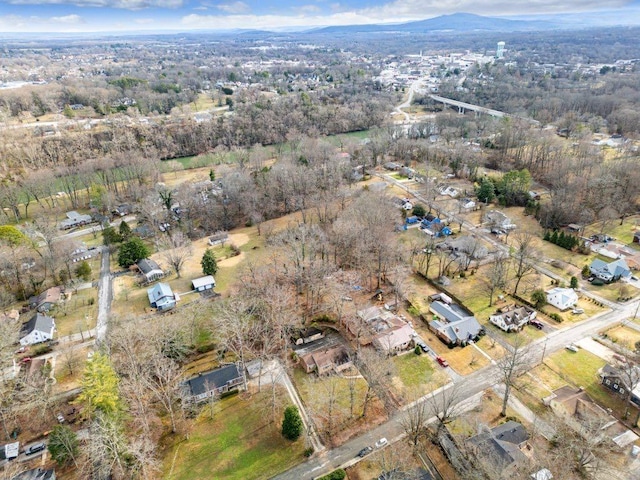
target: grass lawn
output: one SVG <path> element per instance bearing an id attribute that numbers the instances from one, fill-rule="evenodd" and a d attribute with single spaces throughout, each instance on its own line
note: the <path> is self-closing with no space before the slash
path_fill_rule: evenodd
<path id="1" fill-rule="evenodd" d="M 423 395 L 447 383 L 448 379 L 447 375 L 433 361 L 429 356 L 424 354 L 416 355 L 412 350 L 411 352 L 400 356 L 393 357 L 392 361 L 395 367 L 396 373 L 392 381 L 394 388 L 401 397 L 406 398 L 409 393 Z"/>
<path id="2" fill-rule="evenodd" d="M 640 220 L 640 216 L 632 216 L 625 219 L 625 220 L 622 226 L 619 221 L 611 222 L 605 226 L 604 233 L 614 238 L 618 241 L 624 244 L 633 244 L 633 236 L 637 228 L 638 221 Z M 599 234 L 601 231 L 601 223 L 598 223 L 585 227 L 584 235 L 588 237 L 594 234 Z"/>
<path id="3" fill-rule="evenodd" d="M 590 291 L 606 299 L 614 302 L 617 301 L 620 295 L 621 286 L 627 286 L 624 284 L 619 282 L 615 282 L 610 284 L 606 284 L 601 286 L 595 286 L 586 282 L 585 282 L 588 286 Z M 636 290 L 632 287 L 628 287 L 631 291 Z"/>
<path id="4" fill-rule="evenodd" d="M 623 412 L 623 403 L 621 399 L 611 393 L 601 385 L 598 377 L 597 372 L 606 362 L 602 359 L 581 349 L 576 353 L 564 350 L 549 357 L 544 362 L 547 367 L 568 383 L 577 387 L 583 387 L 588 394 L 598 403 L 606 408 L 610 408 L 615 412 L 619 414 Z"/>
<path id="5" fill-rule="evenodd" d="M 492 390 L 487 390 L 482 397 L 479 405 L 467 413 L 462 415 L 451 423 L 449 429 L 454 434 L 461 434 L 467 436 L 471 436 L 477 434 L 479 425 L 485 425 L 491 428 L 507 421 L 500 414 L 502 403 L 502 398 Z M 518 418 L 518 414 L 509 407 L 507 409 L 507 417 Z"/>
<path id="6" fill-rule="evenodd" d="M 609 339 L 615 343 L 618 343 L 628 349 L 634 351 L 636 342 L 640 342 L 640 332 L 632 328 L 625 326 L 619 326 L 606 331 L 606 335 Z"/>
<path id="7" fill-rule="evenodd" d="M 489 364 L 489 360 L 471 344 L 463 348 L 457 347 L 441 355 L 447 360 L 452 369 L 461 375 L 466 375 L 484 367 Z"/>
<path id="8" fill-rule="evenodd" d="M 542 308 L 546 314 L 556 313 L 563 318 L 563 323 L 572 323 L 579 322 L 605 311 L 606 309 L 595 304 L 587 297 L 581 297 L 579 300 L 576 308 L 580 308 L 584 310 L 584 314 L 573 314 L 571 310 L 572 309 L 562 312 L 549 304 Z M 558 323 L 552 320 L 548 320 L 551 325 L 558 325 Z"/>
<path id="9" fill-rule="evenodd" d="M 51 311 L 51 316 L 55 318 L 56 324 L 57 336 L 61 337 L 87 330 L 95 327 L 97 320 L 98 306 L 96 289 L 91 288 L 80 290 L 74 294 L 62 305 L 57 306 Z M 89 305 L 92 298 L 93 300 L 93 305 Z"/>
<path id="10" fill-rule="evenodd" d="M 300 439 L 293 443 L 283 438 L 279 431 L 279 422 L 269 424 L 270 416 L 265 414 L 265 407 L 269 402 L 269 393 L 264 391 L 248 398 L 243 395 L 236 395 L 222 399 L 216 404 L 214 418 L 209 417 L 208 409 L 204 408 L 200 416 L 195 420 L 188 439 L 169 446 L 165 454 L 162 479 L 171 480 L 192 480 L 209 478 L 213 479 L 242 480 L 266 479 L 303 461 L 304 440 Z M 287 403 L 282 392 L 278 392 L 283 403 Z"/>

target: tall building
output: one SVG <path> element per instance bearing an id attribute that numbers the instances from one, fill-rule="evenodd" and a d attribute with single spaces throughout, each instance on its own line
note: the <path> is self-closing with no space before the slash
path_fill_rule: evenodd
<path id="1" fill-rule="evenodd" d="M 505 42 L 503 41 L 501 41 L 497 43 L 496 58 L 498 59 L 502 59 L 504 56 L 504 52 Z"/>

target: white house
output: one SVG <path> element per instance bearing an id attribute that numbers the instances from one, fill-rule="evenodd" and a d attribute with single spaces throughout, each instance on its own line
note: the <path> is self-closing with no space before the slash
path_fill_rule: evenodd
<path id="1" fill-rule="evenodd" d="M 192 280 L 192 285 L 194 290 L 200 292 L 207 290 L 213 289 L 216 285 L 215 279 L 211 274 L 206 276 L 200 277 Z"/>
<path id="2" fill-rule="evenodd" d="M 54 319 L 40 313 L 36 313 L 28 322 L 24 324 L 21 330 L 21 337 L 19 341 L 22 346 L 28 346 L 44 342 L 52 339 L 55 331 L 55 323 Z"/>
<path id="3" fill-rule="evenodd" d="M 556 287 L 546 292 L 547 303 L 557 308 L 562 311 L 572 308 L 577 304 L 578 300 L 578 296 L 574 290 L 569 288 L 564 288 Z"/>
<path id="4" fill-rule="evenodd" d="M 501 309 L 490 317 L 490 322 L 506 332 L 513 331 L 518 331 L 522 329 L 522 327 L 537 317 L 537 313 L 535 310 L 524 307 L 519 307 L 517 308 Z"/>

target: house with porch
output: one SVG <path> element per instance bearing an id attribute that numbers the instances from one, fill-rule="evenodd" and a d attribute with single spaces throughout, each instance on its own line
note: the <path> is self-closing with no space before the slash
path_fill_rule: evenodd
<path id="1" fill-rule="evenodd" d="M 525 307 L 518 307 L 513 305 L 512 305 L 498 309 L 494 314 L 489 317 L 491 323 L 495 325 L 502 330 L 506 332 L 519 331 L 527 324 L 537 316 L 537 312 L 533 309 Z"/>
<path id="2" fill-rule="evenodd" d="M 23 346 L 33 345 L 47 341 L 52 340 L 56 328 L 54 319 L 38 312 L 26 323 L 21 328 L 19 343 Z"/>
<path id="3" fill-rule="evenodd" d="M 149 301 L 152 308 L 155 308 L 159 311 L 165 311 L 175 307 L 177 302 L 176 296 L 169 285 L 164 283 L 158 283 L 147 290 Z"/>
<path id="4" fill-rule="evenodd" d="M 147 258 L 140 260 L 135 264 L 138 270 L 143 278 L 144 283 L 150 283 L 160 279 L 166 276 L 164 272 L 160 267 L 154 260 Z"/>
<path id="5" fill-rule="evenodd" d="M 596 258 L 589 267 L 591 274 L 606 283 L 614 282 L 620 279 L 626 279 L 631 277 L 631 271 L 624 259 L 620 259 L 607 263 L 600 259 Z"/>
<path id="6" fill-rule="evenodd" d="M 448 304 L 438 300 L 431 303 L 429 307 L 430 311 L 437 317 L 429 323 L 429 328 L 442 341 L 451 347 L 458 346 L 466 346 L 470 341 L 474 341 L 485 334 L 485 330 L 480 324 L 474 316 L 470 315 L 457 305 L 452 303 Z"/>

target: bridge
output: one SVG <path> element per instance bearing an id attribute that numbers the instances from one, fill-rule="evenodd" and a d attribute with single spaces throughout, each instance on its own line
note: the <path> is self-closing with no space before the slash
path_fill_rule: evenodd
<path id="1" fill-rule="evenodd" d="M 435 95 L 430 95 L 431 99 L 437 102 L 454 107 L 457 107 L 458 113 L 463 114 L 468 110 L 476 112 L 478 114 L 484 114 L 499 118 L 513 118 L 523 120 L 531 123 L 535 125 L 540 125 L 540 122 L 529 118 L 519 116 L 496 110 L 451 99 Z"/>

